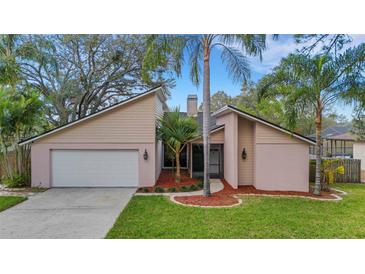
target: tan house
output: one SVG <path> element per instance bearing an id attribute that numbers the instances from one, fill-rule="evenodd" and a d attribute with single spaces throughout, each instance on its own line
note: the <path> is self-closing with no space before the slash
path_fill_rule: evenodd
<path id="1" fill-rule="evenodd" d="M 166 98 L 160 86 L 121 102 L 98 112 L 21 142 L 20 145 L 31 143 L 32 171 L 32 186 L 49 187 L 142 187 L 153 186 L 157 180 L 162 168 L 171 168 L 172 164 L 165 154 L 162 142 L 156 138 L 156 117 L 167 111 Z M 232 106 L 227 106 L 212 114 L 210 160 L 211 177 L 223 178 L 236 189 L 240 185 L 254 185 L 257 189 L 275 190 L 309 191 L 309 146 L 315 144 L 312 140 L 240 110 Z M 203 151 L 201 138 L 190 142 L 181 155 L 182 168 L 186 168 L 193 177 L 201 177 L 203 170 Z M 201 122 L 202 114 L 197 112 L 197 96 L 188 96 L 188 113 Z"/>

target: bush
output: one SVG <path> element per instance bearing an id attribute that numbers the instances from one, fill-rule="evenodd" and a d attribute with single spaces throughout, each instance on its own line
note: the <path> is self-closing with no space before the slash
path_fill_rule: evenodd
<path id="1" fill-rule="evenodd" d="M 195 185 L 191 185 L 190 187 L 190 191 L 194 191 L 198 190 L 198 187 Z"/>
<path id="2" fill-rule="evenodd" d="M 149 189 L 147 188 L 143 188 L 143 192 L 146 193 L 150 192 L 149 191 Z"/>
<path id="3" fill-rule="evenodd" d="M 187 186 L 182 186 L 180 189 L 181 192 L 186 192 L 190 190 L 191 189 Z"/>
<path id="4" fill-rule="evenodd" d="M 28 176 L 27 176 L 24 174 L 16 174 L 12 177 L 14 178 L 7 178 L 3 179 L 3 184 L 9 188 L 17 188 L 26 187 L 28 183 Z"/>
<path id="5" fill-rule="evenodd" d="M 197 185 L 198 188 L 202 189 L 204 185 L 203 181 L 199 181 L 199 183 Z"/>
<path id="6" fill-rule="evenodd" d="M 162 193 L 166 191 L 164 189 L 160 187 L 156 187 L 155 190 L 156 193 Z"/>
<path id="7" fill-rule="evenodd" d="M 176 188 L 174 186 L 173 188 L 169 188 L 168 191 L 171 192 L 176 192 Z"/>

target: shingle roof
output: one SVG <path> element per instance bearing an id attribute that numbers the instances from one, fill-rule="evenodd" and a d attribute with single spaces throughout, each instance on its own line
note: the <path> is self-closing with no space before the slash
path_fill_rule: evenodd
<path id="1" fill-rule="evenodd" d="M 356 140 L 355 136 L 351 133 L 351 127 L 349 126 L 340 126 L 336 125 L 336 126 L 329 127 L 325 129 L 322 129 L 321 133 L 321 137 L 324 139 L 329 139 L 348 140 Z M 316 140 L 316 134 L 314 133 L 309 136 L 310 139 Z"/>

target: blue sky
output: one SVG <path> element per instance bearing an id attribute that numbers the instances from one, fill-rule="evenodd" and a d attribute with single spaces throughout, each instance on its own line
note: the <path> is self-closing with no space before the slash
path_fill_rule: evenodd
<path id="1" fill-rule="evenodd" d="M 269 37 L 267 45 L 267 49 L 263 54 L 263 59 L 261 63 L 258 57 L 250 57 L 251 79 L 256 82 L 258 80 L 265 74 L 270 72 L 272 68 L 279 64 L 280 60 L 300 47 L 295 42 L 292 35 L 280 35 L 278 40 L 274 41 Z M 222 64 L 219 50 L 212 51 L 211 62 L 211 92 L 212 96 L 216 92 L 222 90 L 231 96 L 235 96 L 240 94 L 241 83 L 234 83 L 226 71 L 225 64 Z M 186 98 L 188 94 L 194 94 L 198 95 L 199 105 L 202 100 L 202 84 L 198 87 L 194 86 L 190 81 L 188 64 L 185 64 L 182 71 L 182 77 L 176 79 L 176 87 L 171 92 L 171 97 L 168 102 L 169 106 L 180 106 L 182 112 L 186 110 Z M 333 105 L 333 109 L 336 113 L 344 115 L 351 120 L 352 106 L 345 106 L 341 104 Z M 365 35 L 352 35 L 353 41 L 349 46 L 354 46 L 359 44 L 365 42 Z"/>

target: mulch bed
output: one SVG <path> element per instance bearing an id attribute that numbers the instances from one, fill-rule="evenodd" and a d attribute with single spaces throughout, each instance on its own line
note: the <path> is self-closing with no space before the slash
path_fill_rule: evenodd
<path id="1" fill-rule="evenodd" d="M 259 190 L 252 186 L 240 186 L 236 189 L 232 188 L 224 179 L 220 181 L 224 184 L 224 188 L 221 191 L 214 193 L 209 197 L 205 197 L 201 195 L 191 196 L 178 196 L 173 198 L 178 202 L 188 205 L 203 206 L 217 206 L 215 207 L 224 206 L 231 206 L 239 203 L 238 199 L 234 197 L 234 195 L 245 194 L 269 195 L 288 196 L 300 196 L 331 200 L 336 198 L 331 195 L 336 192 L 322 192 L 320 196 L 315 195 L 311 192 L 287 191 L 273 191 Z"/>
<path id="2" fill-rule="evenodd" d="M 216 207 L 225 206 L 231 206 L 237 204 L 239 201 L 235 198 L 231 196 L 227 195 L 219 195 L 213 194 L 213 195 L 209 197 L 205 197 L 201 195 L 191 196 L 177 196 L 173 198 L 178 202 L 181 203 L 188 205 L 205 206 L 218 206 Z"/>
<path id="3" fill-rule="evenodd" d="M 159 187 L 167 190 L 171 188 L 173 188 L 177 189 L 183 186 L 187 186 L 196 185 L 199 183 L 199 180 L 195 178 L 191 178 L 187 170 L 181 170 L 181 180 L 178 184 L 176 181 L 175 174 L 172 170 L 163 169 L 154 187 L 147 187 L 139 188 L 137 192 L 145 192 L 145 190 L 148 190 L 148 192 L 155 192 L 155 189 Z"/>

